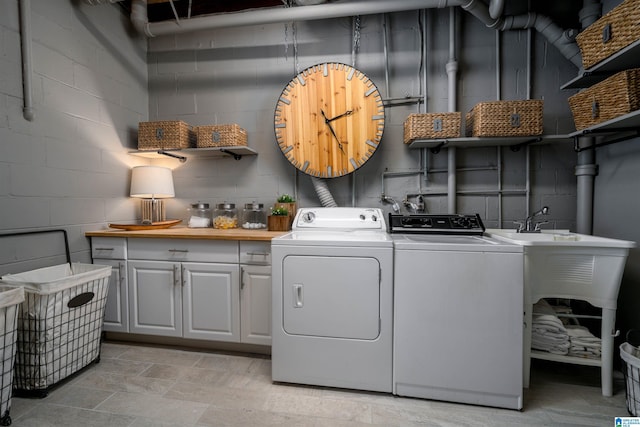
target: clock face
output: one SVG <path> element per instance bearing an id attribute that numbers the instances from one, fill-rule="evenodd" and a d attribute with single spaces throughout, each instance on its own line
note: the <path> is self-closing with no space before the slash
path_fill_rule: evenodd
<path id="1" fill-rule="evenodd" d="M 274 121 L 277 144 L 287 159 L 299 170 L 312 176 L 327 178 L 339 177 L 351 173 L 365 164 L 379 146 L 384 128 L 385 113 L 382 98 L 375 84 L 362 72 L 350 66 L 339 63 L 323 63 L 311 67 L 298 74 L 286 85 L 277 102 Z"/>

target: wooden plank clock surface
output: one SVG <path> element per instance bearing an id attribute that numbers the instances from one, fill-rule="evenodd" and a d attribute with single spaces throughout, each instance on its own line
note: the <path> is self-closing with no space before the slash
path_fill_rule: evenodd
<path id="1" fill-rule="evenodd" d="M 351 173 L 365 164 L 371 157 L 379 146 L 384 129 L 385 113 L 381 96 L 376 86 L 365 74 L 351 66 L 339 63 L 323 63 L 308 68 L 297 75 L 286 85 L 277 102 L 274 118 L 275 131 L 277 144 L 290 163 L 301 171 L 309 175 L 324 178 L 338 177 Z"/>

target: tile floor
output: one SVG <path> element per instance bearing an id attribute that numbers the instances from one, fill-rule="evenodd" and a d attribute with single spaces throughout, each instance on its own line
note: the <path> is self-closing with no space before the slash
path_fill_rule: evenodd
<path id="1" fill-rule="evenodd" d="M 508 410 L 400 397 L 384 394 L 272 383 L 270 377 L 270 359 L 265 356 L 247 356 L 110 342 L 102 344 L 101 362 L 89 367 L 54 389 L 43 399 L 12 398 L 11 414 L 13 427 L 78 426 L 140 427 L 195 426 L 329 426 L 333 427 L 378 426 L 557 426 L 614 426 L 613 416 L 629 416 L 626 409 L 623 377 L 616 373 L 613 398 L 602 397 L 599 386 L 599 370 L 595 368 L 533 361 L 531 387 L 525 391 L 525 407 L 523 411 Z"/>

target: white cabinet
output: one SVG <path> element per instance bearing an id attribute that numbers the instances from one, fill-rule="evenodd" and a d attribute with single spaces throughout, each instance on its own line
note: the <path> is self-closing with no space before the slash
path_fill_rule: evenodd
<path id="1" fill-rule="evenodd" d="M 182 295 L 183 319 L 183 334 L 184 338 L 205 339 L 236 342 L 240 340 L 240 325 L 238 264 L 183 263 L 181 272 L 183 287 Z"/>
<path id="2" fill-rule="evenodd" d="M 92 251 L 95 264 L 114 265 L 105 318 L 105 331 L 128 332 L 138 334 L 263 345 L 271 346 L 271 241 L 229 241 L 208 239 L 92 237 Z"/>
<path id="3" fill-rule="evenodd" d="M 180 263 L 175 262 L 130 260 L 128 263 L 129 291 L 130 332 L 135 333 L 178 337 L 182 336 L 182 291 L 180 283 Z"/>
<path id="4" fill-rule="evenodd" d="M 240 338 L 238 242 L 170 239 L 128 239 L 129 259 L 128 271 L 130 287 L 130 332 L 144 334 L 239 342 Z"/>
<path id="5" fill-rule="evenodd" d="M 241 268 L 242 275 L 240 300 L 241 308 L 241 341 L 247 343 L 265 345 L 271 345 L 271 294 L 272 290 L 271 271 L 271 266 L 249 265 L 243 265 Z"/>
<path id="6" fill-rule="evenodd" d="M 127 273 L 126 250 L 126 239 L 105 237 L 96 237 L 92 239 L 92 256 L 94 264 L 107 265 L 113 266 L 109 285 L 107 302 L 106 302 L 103 326 L 103 331 L 122 332 L 129 332 L 128 328 L 129 324 L 128 317 L 128 288 Z"/>
<path id="7" fill-rule="evenodd" d="M 241 342 L 250 344 L 271 345 L 271 294 L 272 290 L 271 271 L 271 247 L 270 242 L 249 242 L 241 241 L 240 246 L 241 278 L 240 291 L 240 308 L 241 318 L 240 322 L 241 328 L 240 332 Z"/>

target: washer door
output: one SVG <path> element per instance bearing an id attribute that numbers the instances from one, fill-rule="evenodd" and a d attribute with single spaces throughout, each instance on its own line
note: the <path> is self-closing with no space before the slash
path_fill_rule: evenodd
<path id="1" fill-rule="evenodd" d="M 310 256 L 290 255 L 283 259 L 283 328 L 286 333 L 293 335 L 373 340 L 379 336 L 380 330 L 380 265 L 378 260 L 374 258 L 339 256 Z"/>

